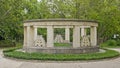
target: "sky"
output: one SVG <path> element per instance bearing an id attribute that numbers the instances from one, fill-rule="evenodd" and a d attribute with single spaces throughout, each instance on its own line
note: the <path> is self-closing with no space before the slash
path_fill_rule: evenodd
<path id="1" fill-rule="evenodd" d="M 42 0 L 37 0 L 39 2 Z"/>

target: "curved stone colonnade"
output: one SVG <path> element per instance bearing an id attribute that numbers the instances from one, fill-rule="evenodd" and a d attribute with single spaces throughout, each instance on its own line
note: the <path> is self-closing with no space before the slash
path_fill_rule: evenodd
<path id="1" fill-rule="evenodd" d="M 73 20 L 69 19 L 54 19 L 56 20 L 50 19 L 38 19 L 36 20 L 29 20 L 24 22 L 24 42 L 23 49 L 28 52 L 34 52 L 51 53 L 83 53 L 94 52 L 99 51 L 99 46 L 97 46 L 97 29 L 98 23 L 95 21 L 78 20 L 78 19 Z M 70 28 L 73 28 L 73 38 L 72 47 L 54 47 L 54 28 L 65 28 L 65 41 L 70 42 Z M 47 28 L 47 42 L 44 41 L 42 36 L 39 36 L 38 38 L 37 32 L 37 28 Z M 85 30 L 88 28 L 90 29 L 90 33 L 89 38 L 86 34 L 87 31 Z M 39 46 L 34 46 L 37 45 L 35 44 L 40 45 L 36 43 L 43 43 Z"/>

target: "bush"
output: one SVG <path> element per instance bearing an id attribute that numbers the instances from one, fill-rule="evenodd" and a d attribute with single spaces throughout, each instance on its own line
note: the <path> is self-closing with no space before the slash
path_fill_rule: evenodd
<path id="1" fill-rule="evenodd" d="M 116 46 L 117 45 L 117 41 L 113 40 L 108 40 L 107 43 L 108 46 Z"/>
<path id="2" fill-rule="evenodd" d="M 1 40 L 0 43 L 0 47 L 11 47 L 15 46 L 15 42 L 13 42 L 9 40 Z"/>
<path id="3" fill-rule="evenodd" d="M 120 40 L 117 40 L 117 46 L 120 46 Z"/>

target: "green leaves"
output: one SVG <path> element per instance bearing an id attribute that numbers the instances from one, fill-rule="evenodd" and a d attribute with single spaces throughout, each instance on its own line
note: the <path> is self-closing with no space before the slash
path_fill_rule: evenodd
<path id="1" fill-rule="evenodd" d="M 108 39 L 111 38 L 112 35 L 116 33 L 120 33 L 120 1 L 118 0 L 51 0 L 53 1 L 46 0 L 42 0 L 39 2 L 36 0 L 4 0 L 0 0 L 0 36 L 5 37 L 6 39 L 11 36 L 13 39 L 16 38 L 21 37 L 22 40 L 23 33 L 23 29 L 21 25 L 24 23 L 21 23 L 25 20 L 34 19 L 40 19 L 57 18 L 65 18 L 78 19 L 93 20 L 97 20 L 99 22 L 98 33 L 98 38 Z"/>

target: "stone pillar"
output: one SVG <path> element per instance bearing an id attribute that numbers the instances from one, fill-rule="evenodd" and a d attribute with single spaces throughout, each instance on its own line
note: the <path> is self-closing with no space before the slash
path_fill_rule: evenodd
<path id="1" fill-rule="evenodd" d="M 37 27 L 34 27 L 34 42 L 37 38 Z"/>
<path id="2" fill-rule="evenodd" d="M 87 28 L 84 28 L 84 34 L 86 37 L 87 33 Z"/>
<path id="3" fill-rule="evenodd" d="M 73 47 L 80 47 L 80 27 L 79 26 L 75 26 L 73 29 Z"/>
<path id="4" fill-rule="evenodd" d="M 30 44 L 30 26 L 27 26 L 27 42 L 26 40 L 27 44 L 26 46 L 28 47 Z"/>
<path id="5" fill-rule="evenodd" d="M 28 46 L 32 46 L 30 47 L 34 46 L 34 27 L 32 26 L 30 26 L 30 30 L 29 37 L 30 35 L 29 39 L 29 43 L 30 45 Z"/>
<path id="6" fill-rule="evenodd" d="M 90 29 L 90 33 L 91 35 L 90 36 L 91 46 L 96 46 L 97 44 L 97 27 L 93 27 L 93 25 Z"/>
<path id="7" fill-rule="evenodd" d="M 83 26 L 81 29 L 81 37 L 83 37 L 86 33 L 85 28 Z"/>
<path id="8" fill-rule="evenodd" d="M 47 47 L 54 47 L 54 31 L 53 26 L 47 26 Z"/>
<path id="9" fill-rule="evenodd" d="M 65 28 L 65 40 L 68 42 L 70 42 L 70 29 L 69 28 Z"/>
<path id="10" fill-rule="evenodd" d="M 27 45 L 27 28 L 28 27 L 24 26 L 24 43 L 23 47 L 24 49 Z"/>

